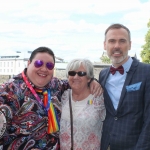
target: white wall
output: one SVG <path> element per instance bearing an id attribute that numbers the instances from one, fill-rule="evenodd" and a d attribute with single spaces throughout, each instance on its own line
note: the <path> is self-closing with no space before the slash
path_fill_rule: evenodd
<path id="1" fill-rule="evenodd" d="M 24 70 L 25 66 L 26 68 L 27 61 L 25 61 L 22 59 L 6 59 L 2 58 L 4 59 L 0 59 L 0 75 L 16 75 Z"/>

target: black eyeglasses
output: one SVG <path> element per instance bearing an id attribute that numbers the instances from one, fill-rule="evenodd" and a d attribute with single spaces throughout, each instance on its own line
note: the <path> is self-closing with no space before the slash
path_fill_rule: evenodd
<path id="1" fill-rule="evenodd" d="M 80 76 L 81 77 L 86 75 L 88 73 L 81 71 L 77 72 L 73 71 L 69 71 L 68 74 L 70 76 L 75 76 L 77 73 L 79 77 Z"/>
<path id="2" fill-rule="evenodd" d="M 34 66 L 37 68 L 39 68 L 43 66 L 44 62 L 41 60 L 37 60 L 34 62 Z M 46 66 L 49 70 L 52 70 L 54 68 L 54 64 L 52 62 L 48 62 L 47 61 Z"/>

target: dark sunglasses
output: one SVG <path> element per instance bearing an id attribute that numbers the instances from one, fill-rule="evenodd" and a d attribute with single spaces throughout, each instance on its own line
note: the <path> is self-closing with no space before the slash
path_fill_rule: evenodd
<path id="1" fill-rule="evenodd" d="M 81 71 L 77 72 L 73 71 L 69 71 L 68 74 L 70 76 L 75 76 L 77 73 L 79 77 L 80 76 L 81 77 L 86 75 L 86 72 Z"/>
<path id="2" fill-rule="evenodd" d="M 41 60 L 37 60 L 34 62 L 34 66 L 37 68 L 41 67 L 42 65 L 43 67 L 44 62 Z M 47 61 L 46 66 L 49 70 L 52 70 L 54 68 L 54 64 L 52 62 L 48 62 Z"/>

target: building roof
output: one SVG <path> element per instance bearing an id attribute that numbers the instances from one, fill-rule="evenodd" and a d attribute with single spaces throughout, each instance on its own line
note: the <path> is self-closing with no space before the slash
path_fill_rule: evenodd
<path id="1" fill-rule="evenodd" d="M 25 56 L 19 55 L 2 55 L 4 56 L 0 56 L 1 61 L 2 60 L 6 60 L 7 58 L 7 60 L 14 59 L 19 59 L 28 60 L 30 56 L 30 55 L 27 56 L 23 55 Z M 55 55 L 56 62 L 62 62 L 65 60 L 59 57 L 56 57 Z"/>

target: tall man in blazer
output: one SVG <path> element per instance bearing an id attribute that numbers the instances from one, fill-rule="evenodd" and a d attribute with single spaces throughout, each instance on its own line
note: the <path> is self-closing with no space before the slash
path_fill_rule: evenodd
<path id="1" fill-rule="evenodd" d="M 130 32 L 128 28 L 121 24 L 113 24 L 107 28 L 105 32 L 104 48 L 107 52 L 108 55 L 112 62 L 112 66 L 109 68 L 103 69 L 100 73 L 99 77 L 99 81 L 102 86 L 104 90 L 104 98 L 106 110 L 106 118 L 104 122 L 103 129 L 101 145 L 101 150 L 107 150 L 109 146 L 111 150 L 150 150 L 150 65 L 139 62 L 137 59 L 128 56 L 128 52 L 131 47 L 131 41 Z"/>

